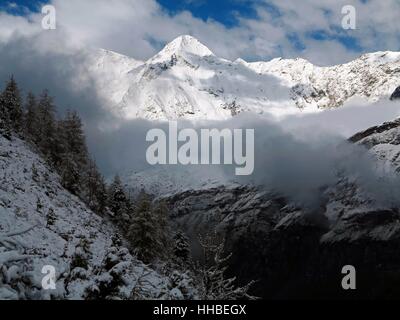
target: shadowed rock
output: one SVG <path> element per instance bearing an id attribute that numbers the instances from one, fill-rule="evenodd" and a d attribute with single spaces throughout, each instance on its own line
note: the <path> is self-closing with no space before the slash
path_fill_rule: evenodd
<path id="1" fill-rule="evenodd" d="M 390 98 L 390 100 L 393 100 L 391 101 L 395 100 L 400 99 L 400 86 L 398 87 L 397 87 L 395 91 L 392 94 Z"/>

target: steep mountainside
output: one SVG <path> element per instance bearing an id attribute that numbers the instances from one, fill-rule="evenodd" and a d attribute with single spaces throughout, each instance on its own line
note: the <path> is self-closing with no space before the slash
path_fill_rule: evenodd
<path id="1" fill-rule="evenodd" d="M 253 293 L 266 298 L 286 298 L 329 297 L 352 298 L 394 297 L 399 294 L 400 274 L 400 260 L 397 253 L 400 242 L 400 212 L 398 204 L 387 202 L 382 203 L 367 194 L 357 179 L 338 175 L 336 184 L 325 188 L 323 201 L 320 207 L 311 209 L 294 204 L 291 200 L 277 194 L 265 192 L 257 188 L 249 186 L 229 185 L 199 190 L 189 190 L 166 197 L 174 221 L 190 235 L 194 252 L 199 249 L 196 239 L 197 232 L 206 233 L 214 228 L 227 239 L 227 249 L 233 253 L 230 271 L 244 283 L 252 279 L 259 279 Z M 372 154 L 377 156 L 377 167 L 398 168 L 399 120 L 366 130 L 350 139 L 369 148 Z M 340 284 L 342 276 L 341 271 L 344 265 L 356 266 L 358 290 L 351 292 L 342 291 Z"/>
<path id="2" fill-rule="evenodd" d="M 50 170 L 44 161 L 22 141 L 14 137 L 12 142 L 0 136 L 0 299 L 52 298 L 71 299 L 109 298 L 120 299 L 135 298 L 178 299 L 195 297 L 195 292 L 189 284 L 191 280 L 185 275 L 166 277 L 146 266 L 123 247 L 115 229 L 107 220 L 98 216 L 89 210 L 79 199 L 68 192 L 61 186 L 59 176 Z M 56 273 L 56 290 L 46 290 L 42 289 L 42 268 L 46 265 L 54 266 Z"/>
<path id="3" fill-rule="evenodd" d="M 240 59 L 232 62 L 218 57 L 196 39 L 190 36 L 181 36 L 170 43 L 159 53 L 144 63 L 113 53 L 102 51 L 95 55 L 92 70 L 97 75 L 99 90 L 110 98 L 110 104 L 115 112 L 127 118 L 135 118 L 139 117 L 154 120 L 179 119 L 225 119 L 243 111 L 251 111 L 257 113 L 268 113 L 278 116 L 300 112 L 313 112 L 326 108 L 339 107 L 350 98 L 354 96 L 361 96 L 373 101 L 389 97 L 400 83 L 400 52 L 378 52 L 364 55 L 350 63 L 329 67 L 318 67 L 302 59 L 274 59 L 268 62 L 258 62 L 248 63 Z M 105 66 L 105 62 L 110 62 L 110 68 Z"/>
<path id="4" fill-rule="evenodd" d="M 99 92 L 101 96 L 112 101 L 120 101 L 128 90 L 130 85 L 129 72 L 133 69 L 142 64 L 142 62 L 111 51 L 100 49 L 93 55 L 89 70 L 93 75 L 98 87 L 102 89 Z"/>
<path id="5" fill-rule="evenodd" d="M 398 173 L 400 170 L 400 119 L 397 119 L 391 122 L 387 122 L 381 125 L 370 128 L 351 137 L 350 141 L 364 146 L 376 155 L 382 164 L 383 170 L 388 170 L 395 169 Z"/>

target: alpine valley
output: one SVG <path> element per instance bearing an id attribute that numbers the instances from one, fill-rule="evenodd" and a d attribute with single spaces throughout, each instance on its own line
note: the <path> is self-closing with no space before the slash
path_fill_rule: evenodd
<path id="1" fill-rule="evenodd" d="M 312 203 L 299 201 L 281 188 L 226 179 L 220 171 L 205 176 L 189 167 L 174 172 L 168 168 L 155 168 L 139 172 L 129 172 L 108 180 L 103 178 L 88 153 L 82 123 L 77 115 L 68 113 L 65 119 L 56 119 L 53 103 L 45 91 L 37 101 L 32 96 L 23 104 L 13 77 L 2 94 L 0 123 L 0 299 L 189 299 L 316 298 L 397 298 L 400 293 L 400 204 L 399 199 L 400 143 L 400 121 L 396 119 L 367 128 L 341 141 L 349 152 L 343 157 L 313 194 L 318 201 Z M 346 64 L 327 67 L 316 66 L 305 60 L 277 58 L 267 62 L 230 61 L 219 57 L 193 37 L 185 35 L 170 42 L 157 54 L 146 61 L 141 61 L 107 50 L 94 50 L 88 68 L 109 111 L 124 120 L 141 119 L 151 123 L 180 120 L 192 123 L 212 121 L 219 122 L 232 120 L 248 113 L 261 117 L 266 115 L 279 120 L 291 115 L 321 113 L 339 109 L 352 99 L 361 98 L 367 104 L 386 102 L 400 109 L 400 53 L 387 51 L 366 54 Z M 357 271 L 357 290 L 343 291 L 341 270 L 344 265 L 354 265 Z M 56 290 L 44 290 L 42 268 L 46 265 L 54 266 Z M 296 178 L 288 173 L 286 185 L 310 182 L 315 177 Z M 359 152 L 364 162 L 350 162 L 343 171 L 343 163 Z M 174 309 L 179 315 L 187 311 Z M 285 166 L 283 157 L 278 165 Z M 292 172 L 303 168 L 300 164 Z"/>

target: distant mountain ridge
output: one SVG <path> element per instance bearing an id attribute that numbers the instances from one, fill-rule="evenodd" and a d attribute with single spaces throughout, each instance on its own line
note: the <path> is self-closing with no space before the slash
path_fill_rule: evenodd
<path id="1" fill-rule="evenodd" d="M 227 119 L 243 111 L 280 116 L 301 112 L 316 112 L 323 109 L 339 107 L 351 98 L 356 96 L 365 98 L 372 102 L 382 99 L 388 99 L 400 83 L 400 53 L 387 51 L 365 54 L 355 60 L 345 64 L 328 67 L 318 67 L 303 59 L 287 59 L 277 58 L 267 62 L 247 62 L 241 59 L 231 61 L 218 57 L 197 39 L 185 35 L 174 40 L 152 58 L 143 62 L 110 51 L 100 50 L 94 55 L 90 70 L 95 76 L 99 91 L 109 102 L 111 110 L 125 118 L 141 118 L 153 120 L 189 119 L 220 120 Z"/>

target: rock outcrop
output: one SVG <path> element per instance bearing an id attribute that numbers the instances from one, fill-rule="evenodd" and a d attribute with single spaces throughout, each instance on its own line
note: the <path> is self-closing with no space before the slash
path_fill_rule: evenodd
<path id="1" fill-rule="evenodd" d="M 326 188 L 324 195 L 325 199 L 320 208 L 311 210 L 296 206 L 291 200 L 279 195 L 262 191 L 254 187 L 237 185 L 230 185 L 199 190 L 188 190 L 165 198 L 171 209 L 171 218 L 190 235 L 194 253 L 198 249 L 197 235 L 215 229 L 227 239 L 226 251 L 233 253 L 229 270 L 232 275 L 236 275 L 241 283 L 246 283 L 251 280 L 259 280 L 251 293 L 266 298 L 375 298 L 394 297 L 400 293 L 400 256 L 397 252 L 400 244 L 400 213 L 399 206 L 392 203 L 374 203 L 362 190 L 355 179 L 338 176 L 337 184 Z M 377 158 L 377 164 L 395 169 L 399 167 L 400 123 L 396 120 L 358 133 L 349 140 L 364 146 Z M 357 290 L 344 291 L 341 286 L 342 268 L 346 265 L 353 265 L 357 271 Z"/>

